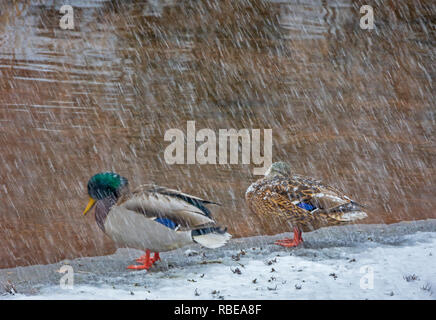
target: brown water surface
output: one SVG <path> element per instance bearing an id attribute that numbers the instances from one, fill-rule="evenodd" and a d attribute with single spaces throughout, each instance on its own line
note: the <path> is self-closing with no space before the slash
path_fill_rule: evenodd
<path id="1" fill-rule="evenodd" d="M 186 130 L 186 121 L 195 120 L 197 129 L 268 128 L 273 130 L 273 160 L 290 160 L 295 172 L 320 178 L 344 190 L 358 201 L 369 205 L 367 223 L 389 223 L 405 220 L 436 218 L 435 181 L 436 146 L 435 141 L 435 27 L 436 11 L 433 1 L 355 1 L 349 0 L 229 1 L 74 1 L 75 30 L 59 29 L 60 1 L 2 1 L 0 5 L 0 242 L 0 267 L 52 262 L 67 258 L 111 253 L 115 248 L 96 226 L 91 215 L 84 218 L 81 214 L 87 201 L 86 184 L 90 176 L 100 171 L 113 170 L 129 178 L 131 185 L 153 182 L 218 201 L 224 205 L 214 210 L 218 221 L 228 226 L 234 237 L 287 231 L 267 221 L 259 221 L 249 213 L 243 199 L 246 188 L 254 179 L 251 165 L 166 165 L 163 156 L 165 148 L 164 132 L 172 127 Z M 368 3 L 374 7 L 376 29 L 361 30 L 359 7 Z"/>

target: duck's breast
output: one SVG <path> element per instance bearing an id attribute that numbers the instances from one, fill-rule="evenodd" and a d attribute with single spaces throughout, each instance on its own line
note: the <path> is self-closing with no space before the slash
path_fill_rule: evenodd
<path id="1" fill-rule="evenodd" d="M 129 210 L 122 207 L 116 206 L 111 209 L 104 224 L 106 234 L 112 238 L 117 244 L 142 250 L 148 249 L 157 252 L 161 252 L 173 250 L 193 243 L 190 231 L 175 231 L 138 213 Z"/>

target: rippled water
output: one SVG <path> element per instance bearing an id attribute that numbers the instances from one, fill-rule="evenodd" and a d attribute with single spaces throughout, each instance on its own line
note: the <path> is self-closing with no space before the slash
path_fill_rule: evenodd
<path id="1" fill-rule="evenodd" d="M 435 218 L 435 101 L 433 83 L 435 72 L 435 5 L 430 1 L 329 1 L 323 0 L 258 1 L 74 1 L 75 30 L 59 29 L 61 1 L 5 1 L 0 4 L 0 197 L 0 237 L 2 244 L 0 267 L 51 262 L 64 258 L 113 252 L 113 245 L 96 227 L 92 217 L 83 218 L 81 213 L 87 201 L 86 184 L 89 177 L 98 171 L 113 170 L 129 178 L 131 185 L 153 182 L 219 201 L 224 205 L 215 210 L 217 218 L 236 236 L 283 232 L 266 221 L 258 221 L 248 211 L 243 199 L 246 187 L 258 177 L 252 175 L 252 165 L 166 165 L 163 156 L 165 147 L 164 132 L 172 127 L 186 130 L 186 120 L 195 120 L 197 129 L 270 128 L 274 131 L 273 160 L 289 159 L 295 172 L 320 178 L 340 188 L 370 207 L 368 223 Z M 374 6 L 376 29 L 367 31 L 359 28 L 359 7 L 367 3 Z"/>

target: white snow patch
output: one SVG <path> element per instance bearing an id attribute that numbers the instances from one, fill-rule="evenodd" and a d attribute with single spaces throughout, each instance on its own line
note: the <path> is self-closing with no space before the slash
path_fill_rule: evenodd
<path id="1" fill-rule="evenodd" d="M 237 262 L 194 265 L 190 267 L 180 267 L 160 272 L 137 272 L 138 278 L 142 279 L 144 285 L 134 285 L 126 274 L 119 274 L 124 281 L 117 285 L 106 285 L 104 278 L 92 284 L 77 285 L 72 289 L 62 289 L 58 286 L 46 286 L 35 295 L 16 294 L 0 297 L 4 299 L 436 299 L 436 232 L 419 232 L 412 235 L 405 236 L 407 244 L 397 246 L 385 245 L 371 246 L 366 243 L 362 243 L 359 251 L 354 247 L 330 247 L 319 249 L 302 249 L 319 254 L 315 256 L 309 255 L 295 256 L 293 250 L 272 252 L 264 255 L 255 255 L 247 251 Z M 373 289 L 361 288 L 361 280 L 368 265 L 373 271 Z M 418 279 L 406 282 L 405 276 L 416 274 Z M 329 257 L 328 253 L 337 258 L 320 258 Z M 242 272 L 233 272 L 237 268 Z M 422 289 L 426 287 L 431 290 Z"/>
<path id="2" fill-rule="evenodd" d="M 187 249 L 186 251 L 185 249 L 184 255 L 187 256 L 194 256 L 199 254 L 199 252 L 195 250 L 191 249 Z"/>

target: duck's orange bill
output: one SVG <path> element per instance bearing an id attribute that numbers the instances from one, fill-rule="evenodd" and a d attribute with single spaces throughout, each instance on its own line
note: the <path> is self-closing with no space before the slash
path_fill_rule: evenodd
<path id="1" fill-rule="evenodd" d="M 96 200 L 92 198 L 90 198 L 88 203 L 83 213 L 83 215 L 86 215 L 88 211 L 90 211 L 95 204 L 96 202 Z"/>

